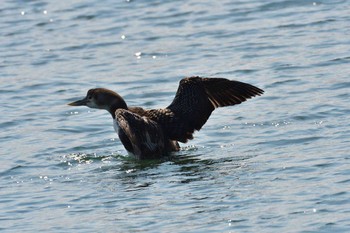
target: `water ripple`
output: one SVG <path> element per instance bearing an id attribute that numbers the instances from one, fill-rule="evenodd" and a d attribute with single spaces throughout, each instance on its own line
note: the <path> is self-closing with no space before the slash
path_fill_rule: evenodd
<path id="1" fill-rule="evenodd" d="M 224 232 L 237 231 L 258 232 L 262 229 L 267 232 L 349 232 L 349 158 L 348 151 L 350 131 L 348 124 L 350 113 L 348 98 L 349 80 L 348 1 L 289 1 L 196 1 L 182 2 L 153 0 L 143 1 L 100 2 L 91 0 L 79 1 L 3 1 L 1 10 L 0 28 L 4 39 L 0 41 L 1 61 L 0 110 L 1 180 L 0 206 L 1 232 L 37 231 L 50 232 L 124 231 L 161 232 L 186 231 L 195 232 Z M 181 78 L 193 75 L 230 78 L 250 83 L 264 89 L 264 95 L 236 106 L 215 110 L 203 129 L 195 134 L 195 139 L 182 145 L 182 150 L 163 159 L 148 161 L 138 161 L 128 156 L 112 127 L 108 112 L 65 105 L 84 96 L 87 90 L 94 87 L 107 87 L 120 93 L 130 105 L 158 108 L 167 106 L 172 101 Z"/>

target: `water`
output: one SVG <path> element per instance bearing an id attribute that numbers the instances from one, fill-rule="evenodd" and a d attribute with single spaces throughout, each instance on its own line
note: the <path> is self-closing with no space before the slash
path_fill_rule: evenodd
<path id="1" fill-rule="evenodd" d="M 350 30 L 349 1 L 289 1 L 285 0 L 253 1 L 102 1 L 4 1 L 0 10 L 1 95 L 0 132 L 0 232 L 292 232 L 350 232 L 350 157 L 349 153 L 350 137 L 349 79 L 350 67 Z M 191 75 L 231 78 L 250 83 L 264 89 L 266 93 L 241 105 L 216 110 L 203 129 L 195 134 L 195 140 L 183 145 L 183 150 L 164 160 L 140 162 L 130 159 L 114 132 L 108 112 L 66 106 L 68 102 L 84 96 L 87 90 L 94 87 L 109 87 L 124 96 L 128 104 L 152 108 L 165 107 L 172 101 L 180 78 Z"/>

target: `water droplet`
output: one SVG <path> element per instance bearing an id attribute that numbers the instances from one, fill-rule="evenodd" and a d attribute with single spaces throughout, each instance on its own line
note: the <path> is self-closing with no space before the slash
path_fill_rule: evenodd
<path id="1" fill-rule="evenodd" d="M 126 37 L 125 35 L 121 35 L 121 39 L 123 40 L 127 38 Z"/>
<path id="2" fill-rule="evenodd" d="M 154 55 L 153 54 L 152 58 L 155 59 L 158 57 Z"/>
<path id="3" fill-rule="evenodd" d="M 141 52 L 137 52 L 133 55 L 135 55 L 137 59 L 141 59 L 142 52 L 141 54 Z"/>
<path id="4" fill-rule="evenodd" d="M 21 15 L 25 15 L 27 13 L 25 11 L 21 11 Z"/>
<path id="5" fill-rule="evenodd" d="M 47 14 L 48 13 L 46 9 L 45 11 L 44 9 L 43 14 Z"/>

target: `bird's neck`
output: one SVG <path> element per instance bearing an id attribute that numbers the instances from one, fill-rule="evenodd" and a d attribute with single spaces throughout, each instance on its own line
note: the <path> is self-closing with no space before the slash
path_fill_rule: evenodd
<path id="1" fill-rule="evenodd" d="M 115 112 L 116 110 L 121 108 L 122 109 L 128 109 L 128 108 L 124 100 L 119 98 L 116 98 L 108 108 L 107 110 L 111 115 L 114 120 L 115 118 Z"/>

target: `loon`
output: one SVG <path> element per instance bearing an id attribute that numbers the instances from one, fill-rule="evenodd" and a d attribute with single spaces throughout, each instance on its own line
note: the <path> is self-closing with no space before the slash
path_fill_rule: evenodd
<path id="1" fill-rule="evenodd" d="M 88 90 L 86 98 L 67 104 L 71 106 L 86 106 L 91 108 L 107 110 L 112 115 L 114 128 L 126 150 L 130 153 L 134 155 L 136 159 L 154 159 L 159 158 L 173 151 L 179 151 L 180 147 L 178 142 L 186 143 L 189 140 L 193 139 L 193 134 L 195 130 L 199 131 L 206 122 L 213 111 L 219 107 L 229 106 L 239 104 L 250 98 L 263 94 L 263 90 L 247 83 L 221 78 L 205 78 L 197 76 L 184 78 L 180 81 L 179 86 L 174 99 L 168 107 L 160 109 L 153 109 L 147 110 L 140 107 L 129 107 L 121 96 L 115 92 L 104 88 L 97 88 Z"/>

